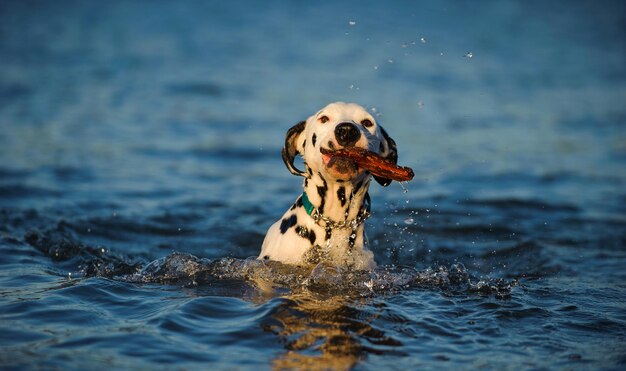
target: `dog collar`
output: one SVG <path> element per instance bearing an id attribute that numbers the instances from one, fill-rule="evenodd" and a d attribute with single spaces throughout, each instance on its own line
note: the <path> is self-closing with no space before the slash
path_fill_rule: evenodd
<path id="1" fill-rule="evenodd" d="M 311 215 L 316 208 L 314 206 L 310 201 L 306 192 L 303 192 L 302 196 L 301 197 L 303 205 L 304 208 L 309 216 L 311 216 Z"/>
<path id="2" fill-rule="evenodd" d="M 370 216 L 371 204 L 371 199 L 368 192 L 365 195 L 364 204 L 365 208 L 355 219 L 336 222 L 320 214 L 318 210 L 310 201 L 306 192 L 303 192 L 301 198 L 303 206 L 308 215 L 312 217 L 317 224 L 327 229 L 350 229 L 354 230 Z M 324 225 L 319 224 L 323 220 Z"/>

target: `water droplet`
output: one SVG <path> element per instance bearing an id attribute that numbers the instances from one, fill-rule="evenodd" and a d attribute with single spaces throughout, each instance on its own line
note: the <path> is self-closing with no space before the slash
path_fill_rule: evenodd
<path id="1" fill-rule="evenodd" d="M 388 61 L 387 62 L 391 64 L 395 63 L 394 62 L 394 60 L 392 59 L 388 59 Z"/>
<path id="2" fill-rule="evenodd" d="M 351 20 L 350 22 L 349 20 L 349 25 L 351 26 L 355 26 L 356 25 L 356 21 Z"/>
<path id="3" fill-rule="evenodd" d="M 469 59 L 473 58 L 473 54 L 472 52 L 468 52 L 463 56 Z"/>
<path id="4" fill-rule="evenodd" d="M 374 68 L 374 70 L 378 70 L 379 66 L 377 65 L 375 65 Z"/>
<path id="5" fill-rule="evenodd" d="M 417 104 L 418 104 L 418 108 L 421 109 L 424 107 L 424 102 L 420 100 Z"/>
<path id="6" fill-rule="evenodd" d="M 426 39 L 423 37 L 421 37 L 420 40 L 421 43 L 425 44 L 426 43 Z"/>
<path id="7" fill-rule="evenodd" d="M 408 218 L 404 220 L 404 223 L 408 225 L 411 225 L 415 223 L 415 220 L 412 218 Z"/>

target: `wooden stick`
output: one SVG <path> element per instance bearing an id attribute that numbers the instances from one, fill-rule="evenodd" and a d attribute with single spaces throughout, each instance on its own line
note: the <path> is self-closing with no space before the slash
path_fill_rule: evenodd
<path id="1" fill-rule="evenodd" d="M 333 157 L 342 157 L 350 159 L 360 167 L 365 168 L 373 174 L 377 176 L 397 181 L 409 181 L 413 179 L 414 173 L 411 168 L 399 166 L 375 153 L 359 147 L 352 147 L 336 150 L 328 150 L 324 148 L 321 148 L 321 153 Z"/>

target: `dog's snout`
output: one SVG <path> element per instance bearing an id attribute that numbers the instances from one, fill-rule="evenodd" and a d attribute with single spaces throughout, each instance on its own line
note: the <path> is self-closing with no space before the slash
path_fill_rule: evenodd
<path id="1" fill-rule="evenodd" d="M 361 134 L 359 130 L 353 123 L 348 122 L 344 122 L 337 125 L 335 129 L 335 136 L 338 142 L 341 146 L 348 147 L 353 146 L 359 139 Z"/>

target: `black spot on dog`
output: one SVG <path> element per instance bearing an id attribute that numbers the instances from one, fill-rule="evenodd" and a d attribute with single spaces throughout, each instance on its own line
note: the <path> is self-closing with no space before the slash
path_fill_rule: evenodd
<path id="1" fill-rule="evenodd" d="M 295 229 L 296 233 L 300 236 L 309 240 L 310 244 L 313 245 L 316 239 L 316 235 L 315 235 L 314 231 L 310 230 L 303 226 L 298 225 Z"/>
<path id="2" fill-rule="evenodd" d="M 356 233 L 352 233 L 349 237 L 349 247 L 352 249 L 354 247 L 356 238 Z"/>
<path id="3" fill-rule="evenodd" d="M 297 224 L 297 218 L 295 214 L 287 218 L 282 219 L 280 227 L 280 230 L 281 234 L 285 234 L 289 228 L 290 228 Z"/>
<path id="4" fill-rule="evenodd" d="M 345 187 L 341 186 L 337 191 L 337 196 L 340 202 L 342 207 L 345 206 L 346 202 Z"/>
<path id="5" fill-rule="evenodd" d="M 318 208 L 319 214 L 323 214 L 325 202 L 325 196 L 328 189 L 327 183 L 325 179 L 320 174 L 319 176 L 323 182 L 323 186 L 317 186 L 317 190 L 318 194 L 320 196 L 321 202 L 320 200 L 320 205 Z"/>
<path id="6" fill-rule="evenodd" d="M 368 210 L 369 209 L 367 208 L 372 206 L 366 202 L 369 198 L 369 192 L 365 192 L 364 198 L 363 202 L 359 208 L 359 214 L 361 214 Z"/>
<path id="7" fill-rule="evenodd" d="M 332 229 L 331 228 L 327 228 L 325 231 L 325 241 L 327 241 L 331 239 L 332 231 Z"/>
<path id="8" fill-rule="evenodd" d="M 355 186 L 353 192 L 354 193 L 358 193 L 358 192 L 362 186 L 363 185 L 363 181 L 361 179 Z"/>
<path id="9" fill-rule="evenodd" d="M 302 207 L 303 205 L 302 196 L 299 196 L 295 203 L 291 206 L 290 211 L 292 211 L 299 207 Z"/>
<path id="10" fill-rule="evenodd" d="M 315 132 L 312 137 L 312 145 L 315 147 L 316 142 L 317 138 Z"/>
<path id="11" fill-rule="evenodd" d="M 262 258 L 265 260 L 269 260 L 269 255 L 266 255 Z"/>
<path id="12" fill-rule="evenodd" d="M 326 188 L 324 187 L 318 186 L 317 189 L 318 194 L 320 197 L 321 198 L 320 205 L 318 208 L 320 214 L 323 214 L 325 203 L 325 198 Z"/>
<path id="13" fill-rule="evenodd" d="M 306 138 L 303 142 L 303 150 L 306 146 Z"/>

